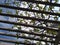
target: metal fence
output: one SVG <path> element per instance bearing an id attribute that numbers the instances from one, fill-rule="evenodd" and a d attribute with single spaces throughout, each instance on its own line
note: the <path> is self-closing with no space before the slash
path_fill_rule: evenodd
<path id="1" fill-rule="evenodd" d="M 57 36 L 49 36 L 44 34 L 40 34 L 32 32 L 30 32 L 19 30 L 6 28 L 0 28 L 2 30 L 10 31 L 15 32 L 23 33 L 35 35 L 39 36 L 43 36 L 53 38 L 55 38 L 55 41 L 49 41 L 41 39 L 36 39 L 29 37 L 19 36 L 17 37 L 27 39 L 34 40 L 47 42 L 54 43 L 54 45 L 56 45 L 60 44 L 59 42 L 60 38 L 59 40 L 60 36 L 59 37 L 60 33 L 59 29 L 60 31 L 60 29 L 48 28 L 49 27 L 37 26 L 25 24 L 14 22 L 2 20 L 0 20 L 0 22 L 5 23 L 11 24 L 24 26 L 29 27 L 37 28 L 41 29 L 45 29 L 48 30 L 46 29 L 51 30 L 58 32 Z M 19 10 L 33 12 L 45 14 L 48 14 L 58 16 L 60 16 L 60 14 L 58 13 L 49 12 L 45 11 L 37 10 L 24 8 L 11 6 L 3 5 L 0 4 L 0 7 L 2 7 L 6 8 Z M 56 21 L 52 20 L 42 19 L 33 17 L 29 17 L 16 15 L 10 14 L 0 13 L 1 16 L 6 16 L 20 18 L 32 20 L 41 21 L 52 23 L 60 24 L 60 21 Z M 42 4 L 47 5 L 60 7 L 60 4 L 47 2 L 40 1 L 30 0 L 19 0 L 19 1 L 32 2 L 30 3 Z M 5 42 L 15 43 L 20 44 L 32 45 L 36 45 L 35 44 L 25 43 L 11 40 L 4 39 L 0 39 L 0 41 Z M 0 35 L 10 36 L 12 37 L 16 37 L 18 36 L 10 34 L 0 33 Z"/>

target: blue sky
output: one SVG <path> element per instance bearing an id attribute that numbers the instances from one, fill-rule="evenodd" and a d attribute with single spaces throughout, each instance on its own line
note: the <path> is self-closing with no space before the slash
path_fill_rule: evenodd
<path id="1" fill-rule="evenodd" d="M 12 24 L 0 23 L 0 27 L 8 28 L 12 28 L 13 25 Z M 2 16 L 0 16 L 0 20 L 6 20 L 11 21 L 16 21 L 16 20 L 12 18 L 11 20 L 10 19 L 10 17 Z M 5 14 L 8 9 L 10 12 L 15 13 L 15 11 L 10 9 L 3 8 L 2 10 L 3 14 L 4 12 Z M 4 36 L 0 35 L 0 38 L 12 39 L 14 40 L 16 39 L 12 37 Z M 6 0 L 0 0 L 0 4 L 4 4 L 4 1 Z M 0 32 L 9 33 L 8 31 L 4 31 L 0 30 Z M 13 0 L 9 0 L 11 1 Z"/>
<path id="2" fill-rule="evenodd" d="M 4 16 L 0 16 L 0 20 L 3 20 L 16 22 L 18 20 L 16 18 L 12 18 Z M 0 21 L 0 27 L 9 28 L 11 28 L 15 25 L 10 24 L 2 23 Z M 3 13 L 6 13 L 6 11 L 10 11 L 12 14 L 15 14 L 16 11 L 12 9 L 8 9 L 4 8 L 2 10 Z M 6 36 L 4 36 L 0 35 L 0 38 L 3 38 L 13 40 L 17 40 L 17 38 Z M 15 32 L 12 32 L 0 30 L 0 32 L 8 33 L 9 35 L 9 33 L 12 34 Z M 4 1 L 6 0 L 0 0 L 0 4 L 4 4 Z M 25 39 L 20 38 L 22 39 L 18 39 L 18 41 L 22 41 L 21 40 L 23 41 Z M 10 0 L 10 2 L 13 2 L 13 0 Z"/>

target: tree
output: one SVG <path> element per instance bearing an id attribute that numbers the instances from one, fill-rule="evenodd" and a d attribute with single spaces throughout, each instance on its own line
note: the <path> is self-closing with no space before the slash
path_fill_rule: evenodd
<path id="1" fill-rule="evenodd" d="M 20 7 L 28 8 L 29 9 L 42 10 L 51 12 L 55 12 L 56 11 L 55 8 L 54 6 L 43 5 L 41 4 L 37 4 L 33 3 L 35 4 L 26 2 L 20 2 L 20 5 L 18 2 L 17 6 Z M 18 15 L 23 16 L 32 17 L 44 19 L 52 20 L 58 20 L 58 17 L 60 16 L 55 16 L 47 14 L 37 13 L 33 12 L 23 11 L 18 10 L 16 13 Z M 54 28 L 58 28 L 59 25 L 54 23 L 50 23 L 41 21 L 40 22 L 38 21 L 25 19 L 18 18 L 17 21 L 18 23 L 22 23 L 36 26 L 42 26 Z M 39 33 L 43 34 L 50 35 L 54 36 L 57 35 L 57 32 L 49 30 L 43 29 L 34 28 L 22 26 L 17 25 L 13 27 L 17 27 L 20 31 L 21 30 L 32 32 Z M 26 36 L 30 37 L 43 39 L 47 40 L 51 40 L 49 41 L 54 40 L 52 38 L 41 36 L 37 36 L 23 33 L 17 33 L 17 39 L 19 35 Z M 37 41 L 25 39 L 27 40 L 24 41 L 29 42 L 34 42 L 39 43 L 36 45 L 43 45 L 43 43 L 41 42 L 43 41 Z M 48 1 L 50 0 L 48 0 L 44 0 L 47 2 L 53 2 L 53 0 Z M 44 42 L 45 44 L 44 45 L 49 45 L 50 43 L 46 42 Z M 54 3 L 57 3 L 58 1 L 59 0 L 54 0 Z M 20 6 L 18 6 L 18 5 L 19 5 Z M 53 11 L 53 9 L 54 9 L 54 10 Z M 57 13 L 58 12 L 56 12 L 56 13 Z M 53 18 L 54 19 L 52 19 L 52 18 Z M 51 44 L 52 45 L 52 42 Z"/>

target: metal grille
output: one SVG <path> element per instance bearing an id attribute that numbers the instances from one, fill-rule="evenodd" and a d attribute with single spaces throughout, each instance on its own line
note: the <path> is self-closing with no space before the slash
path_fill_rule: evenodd
<path id="1" fill-rule="evenodd" d="M 43 34 L 36 33 L 32 32 L 30 32 L 19 30 L 6 28 L 0 28 L 2 30 L 4 30 L 14 32 L 25 33 L 34 35 L 47 37 L 51 38 L 55 38 L 56 41 L 51 41 L 40 39 L 30 38 L 32 37 L 19 36 L 18 37 L 19 38 L 21 38 L 33 40 L 42 41 L 47 42 L 54 43 L 54 45 L 56 45 L 60 44 L 59 42 L 60 38 L 59 40 L 60 36 L 59 37 L 60 33 L 60 30 L 59 32 L 60 29 L 48 28 L 50 27 L 37 26 L 31 25 L 20 23 L 8 21 L 2 20 L 0 20 L 0 22 L 5 23 L 17 25 L 19 25 L 23 26 L 36 28 L 48 30 L 52 30 L 58 32 L 57 36 L 51 36 Z M 18 7 L 11 6 L 3 5 L 0 4 L 0 8 L 1 7 L 12 9 L 25 11 L 32 12 L 34 12 L 39 13 L 52 15 L 56 16 L 60 16 L 60 13 L 56 13 L 44 11 L 31 9 Z M 60 24 L 60 21 L 49 20 L 47 19 L 42 19 L 33 17 L 29 17 L 16 15 L 10 14 L 0 13 L 1 16 L 7 16 L 11 17 L 20 18 L 32 20 L 40 21 L 52 23 Z M 20 1 L 24 1 L 29 3 L 32 2 L 30 3 L 42 4 L 47 5 L 60 7 L 60 4 L 47 2 L 40 1 L 30 0 L 18 0 Z M 32 45 L 36 45 L 34 42 L 33 44 L 21 42 L 10 40 L 4 39 L 0 39 L 0 41 L 13 43 L 20 44 Z M 12 37 L 16 37 L 18 36 L 14 35 L 10 34 L 0 33 L 0 35 L 10 36 Z"/>

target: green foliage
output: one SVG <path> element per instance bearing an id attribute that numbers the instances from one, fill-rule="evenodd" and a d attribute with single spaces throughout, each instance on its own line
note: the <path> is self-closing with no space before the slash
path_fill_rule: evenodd
<path id="1" fill-rule="evenodd" d="M 2 9 L 0 7 L 0 13 L 2 13 Z"/>
<path id="2" fill-rule="evenodd" d="M 30 9 L 32 9 L 33 5 L 29 4 L 31 5 L 29 5 Z"/>
<path id="3" fill-rule="evenodd" d="M 35 6 L 39 8 L 40 11 L 42 8 L 42 6 L 38 6 L 40 5 L 38 4 Z"/>
<path id="4" fill-rule="evenodd" d="M 54 9 L 54 6 L 50 6 L 48 9 L 49 12 L 51 9 Z"/>
<path id="5" fill-rule="evenodd" d="M 58 26 L 59 30 L 60 28 L 60 23 Z"/>
<path id="6" fill-rule="evenodd" d="M 34 15 L 34 17 L 39 17 L 39 18 L 46 19 L 47 16 L 51 16 L 49 14 L 40 14 L 38 15 L 38 13 L 36 14 L 33 12 L 33 14 L 32 13 L 29 14 L 26 10 L 25 14 L 21 13 L 20 16 L 27 16 L 28 15 L 30 17 L 31 15 Z M 47 5 L 44 8 L 42 6 L 39 6 L 39 4 L 36 4 L 36 7 L 34 7 L 35 8 L 38 7 L 40 11 L 42 9 L 45 11 L 47 10 L 47 11 L 51 11 L 52 9 L 54 9 L 54 6 L 49 6 L 48 8 Z M 26 24 L 29 22 L 29 24 L 33 23 L 33 25 L 36 25 L 36 23 L 35 23 L 37 21 L 31 20 L 30 22 L 27 20 L 27 22 L 24 19 L 19 19 L 17 22 L 19 21 L 19 23 L 21 23 L 23 22 Z M 48 34 L 56 35 L 58 33 L 52 30 L 46 30 L 46 32 Z M 32 3 L 30 4 L 29 3 L 23 3 L 23 5 L 29 4 L 29 7 L 31 10 L 33 7 Z M 39 29 L 33 28 L 33 32 L 37 32 L 37 33 L 39 32 Z M 43 45 L 40 42 L 37 42 L 36 45 Z M 19 4 L 18 2 L 15 2 L 16 6 L 18 6 Z M 57 18 L 58 18 L 57 16 L 53 17 L 53 18 L 58 20 Z M 16 14 L 18 15 L 19 12 L 16 10 Z M 20 27 L 16 26 L 20 30 L 21 29 L 21 26 Z M 22 33 L 22 36 L 25 36 L 25 34 L 24 33 Z M 47 22 L 46 23 L 44 22 L 47 28 Z M 42 38 L 43 40 L 44 36 L 40 37 L 40 38 Z M 55 2 L 58 2 L 58 0 L 55 0 Z M 48 0 L 45 0 L 46 2 L 48 2 Z M 32 30 L 30 29 L 30 32 L 32 32 Z M 28 40 L 26 39 L 26 42 L 28 42 Z M 60 28 L 60 25 L 57 27 Z M 49 18 L 47 18 L 49 20 L 50 17 Z M 18 35 L 17 35 L 17 38 L 18 38 Z M 44 32 L 41 32 L 44 33 Z M 37 26 L 39 26 L 37 25 Z M 24 8 L 24 7 L 23 7 Z M 24 11 L 23 11 L 24 12 Z M 43 24 L 43 23 L 42 24 Z M 27 27 L 28 28 L 28 27 Z M 17 34 L 18 34 L 18 33 Z M 43 38 L 42 38 L 43 37 Z"/>
<path id="7" fill-rule="evenodd" d="M 6 12 L 7 14 L 11 14 L 11 11 L 7 10 Z"/>
<path id="8" fill-rule="evenodd" d="M 41 42 L 37 42 L 36 45 L 42 45 Z"/>
<path id="9" fill-rule="evenodd" d="M 18 11 L 16 9 L 16 15 L 18 15 Z"/>
<path id="10" fill-rule="evenodd" d="M 57 32 L 53 30 L 47 30 L 47 32 L 48 34 L 57 35 Z"/>
<path id="11" fill-rule="evenodd" d="M 55 3 L 59 2 L 57 1 L 59 0 L 55 0 Z"/>
<path id="12" fill-rule="evenodd" d="M 34 31 L 35 32 L 39 32 L 39 30 L 35 28 Z"/>
<path id="13" fill-rule="evenodd" d="M 5 5 L 9 5 L 9 3 L 5 3 Z"/>

